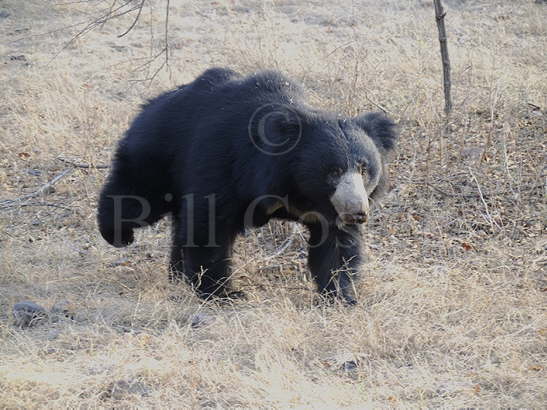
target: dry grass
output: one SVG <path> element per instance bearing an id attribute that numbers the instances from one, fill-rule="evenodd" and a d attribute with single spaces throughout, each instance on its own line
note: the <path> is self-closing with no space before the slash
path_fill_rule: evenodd
<path id="1" fill-rule="evenodd" d="M 240 240 L 236 252 L 237 283 L 249 293 L 250 300 L 230 306 L 201 305 L 187 287 L 169 285 L 165 275 L 169 242 L 166 223 L 141 233 L 136 246 L 120 251 L 105 245 L 95 227 L 95 204 L 106 170 L 76 168 L 44 194 L 0 211 L 0 407 L 68 407 L 357 408 L 368 407 L 544 407 L 547 397 L 545 238 L 545 110 L 547 106 L 545 6 L 523 1 L 447 1 L 449 41 L 453 70 L 455 111 L 445 128 L 442 110 L 441 72 L 432 5 L 427 1 L 298 2 L 290 1 L 172 2 L 170 73 L 163 70 L 152 84 L 137 81 L 148 74 L 134 69 L 161 47 L 164 2 L 144 11 L 138 26 L 121 40 L 116 37 L 132 23 L 131 15 L 105 25 L 74 41 L 54 57 L 81 27 L 51 31 L 90 19 L 111 2 L 97 1 L 53 5 L 49 2 L 5 0 L 0 7 L 11 15 L 0 18 L 2 98 L 0 102 L 0 199 L 13 199 L 34 191 L 70 166 L 56 159 L 60 155 L 93 164 L 107 164 L 115 144 L 144 98 L 189 80 L 211 65 L 228 65 L 247 72 L 260 67 L 276 67 L 304 83 L 314 104 L 351 114 L 384 106 L 402 125 L 401 145 L 392 170 L 396 187 L 370 223 L 367 236 L 369 258 L 359 290 L 363 304 L 354 309 L 318 306 L 306 275 L 304 242 L 298 237 L 280 257 L 268 259 L 292 228 L 275 223 Z M 48 308 L 61 299 L 70 301 L 76 317 L 21 330 L 12 326 L 11 307 L 20 300 L 33 300 Z M 197 329 L 190 326 L 199 311 L 210 321 Z M 355 360 L 357 368 L 344 372 L 342 363 Z"/>

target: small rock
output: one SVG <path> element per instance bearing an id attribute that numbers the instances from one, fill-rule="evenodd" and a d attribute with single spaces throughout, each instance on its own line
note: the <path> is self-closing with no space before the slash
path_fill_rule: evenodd
<path id="1" fill-rule="evenodd" d="M 107 265 L 110 268 L 114 268 L 120 266 L 129 266 L 131 261 L 127 258 L 121 258 Z"/>
<path id="2" fill-rule="evenodd" d="M 119 380 L 111 385 L 108 391 L 108 395 L 114 399 L 119 400 L 123 399 L 127 395 L 139 395 L 143 397 L 149 396 L 150 392 L 150 388 L 142 382 L 138 381 L 133 381 Z"/>
<path id="3" fill-rule="evenodd" d="M 226 296 L 227 299 L 232 300 L 246 300 L 247 298 L 247 296 L 245 292 L 241 291 L 229 291 Z"/>
<path id="4" fill-rule="evenodd" d="M 196 314 L 191 318 L 191 327 L 194 328 L 198 328 L 209 325 L 210 324 L 214 321 L 214 317 L 211 316 L 201 312 Z"/>
<path id="5" fill-rule="evenodd" d="M 64 300 L 56 303 L 52 306 L 51 311 L 52 319 L 57 322 L 59 319 L 66 318 L 74 320 L 76 314 L 74 305 L 70 301 Z"/>
<path id="6" fill-rule="evenodd" d="M 44 195 L 47 195 L 55 193 L 56 191 L 55 187 L 51 186 L 48 187 L 42 191 Z"/>
<path id="7" fill-rule="evenodd" d="M 132 394 L 137 394 L 144 397 L 149 396 L 150 392 L 150 388 L 145 384 L 139 381 L 138 381 L 131 383 L 128 389 L 128 392 Z"/>
<path id="8" fill-rule="evenodd" d="M 115 50 L 116 51 L 120 52 L 126 50 L 127 48 L 126 46 L 112 45 L 111 44 L 111 48 Z"/>
<path id="9" fill-rule="evenodd" d="M 15 304 L 13 308 L 13 313 L 15 321 L 15 325 L 21 328 L 30 327 L 42 321 L 48 317 L 47 313 L 43 307 L 31 301 L 24 301 Z"/>
<path id="10" fill-rule="evenodd" d="M 25 55 L 13 55 L 9 57 L 11 61 L 27 61 L 27 59 Z"/>
<path id="11" fill-rule="evenodd" d="M 359 364 L 359 360 L 350 352 L 344 351 L 338 353 L 333 357 L 329 361 L 334 369 L 340 369 L 346 372 L 350 373 L 358 369 Z"/>
<path id="12" fill-rule="evenodd" d="M 490 359 L 491 363 L 497 365 L 501 364 L 502 360 L 500 358 L 496 353 L 492 351 L 490 354 Z"/>
<path id="13" fill-rule="evenodd" d="M 347 361 L 342 364 L 341 367 L 344 371 L 352 371 L 356 370 L 358 366 L 356 361 L 352 360 L 348 361 Z"/>
<path id="14" fill-rule="evenodd" d="M 467 148 L 463 148 L 460 152 L 462 159 L 466 160 L 471 162 L 480 160 L 484 152 L 484 148 L 480 147 L 465 147 Z"/>
<path id="15" fill-rule="evenodd" d="M 251 12 L 252 10 L 252 9 L 248 7 L 237 6 L 232 9 L 235 13 L 246 14 Z"/>
<path id="16" fill-rule="evenodd" d="M 30 169 L 30 168 L 26 170 L 27 174 L 31 175 L 32 176 L 38 176 L 42 175 L 42 171 L 37 169 Z"/>
<path id="17" fill-rule="evenodd" d="M 10 13 L 5 10 L 0 10 L 0 19 L 2 19 L 6 18 L 10 16 Z"/>
<path id="18" fill-rule="evenodd" d="M 56 339 L 60 336 L 61 332 L 59 329 L 50 329 L 47 334 L 47 340 L 51 341 Z"/>

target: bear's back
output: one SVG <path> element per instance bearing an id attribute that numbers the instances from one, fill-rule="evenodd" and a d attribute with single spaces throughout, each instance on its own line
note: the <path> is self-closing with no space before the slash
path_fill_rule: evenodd
<path id="1" fill-rule="evenodd" d="M 247 159 L 255 149 L 248 137 L 248 124 L 254 113 L 263 106 L 273 104 L 298 104 L 302 92 L 300 87 L 281 74 L 275 71 L 260 71 L 245 77 L 228 68 L 212 68 L 207 70 L 192 82 L 160 95 L 144 105 L 120 144 L 118 159 L 129 162 L 140 174 L 147 169 L 156 169 L 163 173 L 172 174 L 173 166 L 178 174 L 185 173 L 181 168 L 206 166 L 207 160 L 217 160 L 233 154 Z M 202 159 L 198 165 L 196 158 Z"/>

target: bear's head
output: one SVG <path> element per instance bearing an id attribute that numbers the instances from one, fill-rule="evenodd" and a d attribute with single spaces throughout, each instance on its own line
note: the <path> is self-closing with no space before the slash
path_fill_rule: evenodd
<path id="1" fill-rule="evenodd" d="M 387 165 L 388 153 L 394 148 L 397 137 L 396 125 L 381 113 L 370 113 L 351 119 L 325 115 L 324 113 L 316 113 L 301 119 L 301 144 L 295 166 L 295 181 L 298 186 L 298 190 L 311 204 L 311 208 L 330 220 L 342 225 L 362 223 L 366 221 L 370 210 L 371 201 L 377 201 L 386 192 L 388 185 Z"/>

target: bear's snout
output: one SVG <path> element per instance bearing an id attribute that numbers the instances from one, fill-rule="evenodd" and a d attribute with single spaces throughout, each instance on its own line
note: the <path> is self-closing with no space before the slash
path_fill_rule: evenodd
<path id="1" fill-rule="evenodd" d="M 341 176 L 334 193 L 331 197 L 331 201 L 341 221 L 346 224 L 364 223 L 367 219 L 369 211 L 369 204 L 368 197 L 361 174 L 357 172 L 347 172 Z"/>

